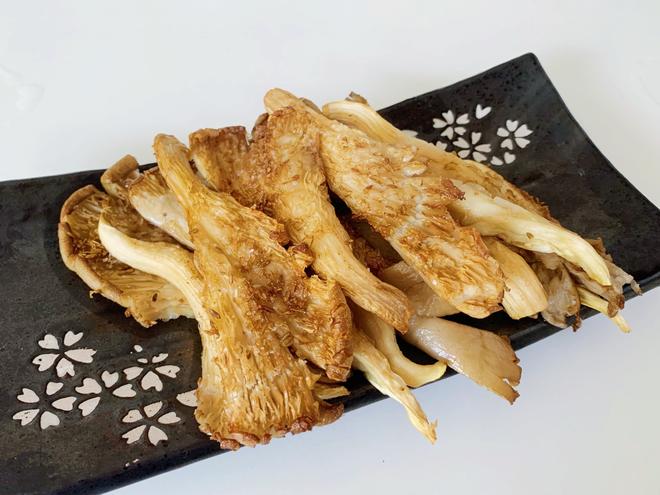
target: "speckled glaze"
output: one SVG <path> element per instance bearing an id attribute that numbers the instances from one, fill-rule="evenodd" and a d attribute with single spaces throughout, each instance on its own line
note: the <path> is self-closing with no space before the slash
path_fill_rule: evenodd
<path id="1" fill-rule="evenodd" d="M 100 171 L 0 183 L 0 254 L 2 261 L 0 290 L 2 299 L 0 354 L 3 375 L 0 381 L 0 493 L 98 493 L 222 451 L 199 432 L 190 407 L 177 400 L 177 396 L 194 388 L 200 372 L 199 359 L 201 349 L 194 321 L 182 319 L 145 329 L 123 315 L 123 309 L 100 297 L 90 298 L 87 286 L 63 265 L 58 251 L 56 228 L 60 207 L 71 192 L 85 184 L 98 184 Z M 572 117 L 534 55 L 527 54 L 462 82 L 402 102 L 381 111 L 384 116 L 400 128 L 416 131 L 419 137 L 436 143 L 442 131 L 432 121 L 448 109 L 490 106 L 508 119 L 520 118 L 533 129 L 533 138 L 514 162 L 497 167 L 498 172 L 547 203 L 554 215 L 566 226 L 588 237 L 602 237 L 614 260 L 637 279 L 646 291 L 660 282 L 660 211 L 611 166 Z M 53 376 L 38 371 L 31 361 L 43 351 L 36 343 L 48 333 L 60 336 L 67 332 L 84 332 L 84 345 L 96 351 L 93 362 L 84 365 L 84 373 L 62 379 L 64 391 L 74 391 L 84 377 L 99 377 L 106 370 L 119 370 L 118 387 L 129 379 L 121 371 L 135 364 L 138 353 L 150 358 L 166 351 L 169 362 L 180 368 L 174 381 L 164 378 L 161 392 L 151 387 L 132 398 L 100 401 L 94 412 L 83 418 L 77 410 L 63 416 L 60 424 L 42 431 L 35 423 L 24 427 L 11 417 L 25 407 L 17 399 L 23 386 L 43 392 Z M 143 438 L 129 445 L 122 436 L 128 430 L 125 419 L 128 412 L 157 401 L 164 403 L 162 411 L 173 411 L 180 421 L 157 446 Z M 477 325 L 509 336 L 517 349 L 559 331 L 539 320 L 526 319 L 515 322 L 496 314 Z M 344 400 L 347 411 L 382 398 L 358 375 L 349 380 L 350 396 Z M 485 118 L 479 122 L 479 133 L 496 135 L 499 121 Z"/>

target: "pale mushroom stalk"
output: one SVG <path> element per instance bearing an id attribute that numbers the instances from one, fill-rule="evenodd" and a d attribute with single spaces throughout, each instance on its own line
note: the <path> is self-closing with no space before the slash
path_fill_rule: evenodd
<path id="1" fill-rule="evenodd" d="M 396 340 L 395 329 L 375 315 L 359 307 L 353 307 L 353 314 L 358 327 L 368 335 L 375 346 L 387 359 L 393 371 L 403 379 L 409 387 L 418 387 L 439 379 L 443 376 L 446 370 L 446 365 L 444 361 L 440 361 L 434 364 L 422 365 L 414 362 L 407 358 L 401 351 Z"/>
<path id="2" fill-rule="evenodd" d="M 498 262 L 503 273 L 506 288 L 504 294 L 502 304 L 507 314 L 513 319 L 519 319 L 535 315 L 548 307 L 548 300 L 542 285 L 533 270 L 521 256 L 505 246 L 502 242 L 492 237 L 484 237 L 484 241 L 488 247 L 491 254 Z"/>
<path id="3" fill-rule="evenodd" d="M 473 226 L 484 236 L 497 236 L 511 244 L 527 250 L 543 253 L 554 253 L 579 266 L 594 280 L 605 287 L 611 285 L 610 275 L 604 260 L 588 242 L 575 233 L 568 230 L 563 227 L 500 197 L 494 197 L 479 185 L 453 181 L 464 194 L 463 200 L 451 203 L 448 207 L 461 224 Z"/>
<path id="4" fill-rule="evenodd" d="M 519 394 L 512 388 L 520 383 L 521 370 L 517 358 L 508 340 L 493 333 L 439 318 L 412 317 L 410 324 L 410 329 L 404 336 L 405 340 L 438 360 L 443 360 L 453 369 L 504 398 L 512 404 Z"/>
<path id="5" fill-rule="evenodd" d="M 632 330 L 623 317 L 620 311 L 618 311 L 612 316 L 610 317 L 608 301 L 579 286 L 578 285 L 577 289 L 581 304 L 588 307 L 592 308 L 608 317 L 611 321 L 615 323 L 620 330 L 625 333 L 628 333 Z"/>
<path id="6" fill-rule="evenodd" d="M 394 399 L 404 407 L 409 419 L 415 428 L 419 431 L 433 444 L 436 440 L 436 422 L 430 423 L 418 402 L 402 378 L 393 371 L 387 359 L 357 327 L 353 333 L 353 350 L 354 354 L 353 367 L 363 372 L 368 381 L 380 392 Z"/>

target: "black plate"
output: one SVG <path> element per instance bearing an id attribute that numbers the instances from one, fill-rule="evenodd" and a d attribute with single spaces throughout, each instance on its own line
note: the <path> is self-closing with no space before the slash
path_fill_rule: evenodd
<path id="1" fill-rule="evenodd" d="M 199 374 L 200 346 L 194 322 L 181 319 L 146 330 L 124 316 L 121 308 L 99 297 L 89 299 L 87 287 L 61 263 L 55 229 L 61 204 L 72 191 L 88 183 L 98 184 L 99 171 L 0 183 L 0 252 L 2 256 L 0 361 L 3 365 L 0 395 L 0 493 L 87 493 L 107 490 L 222 451 L 198 431 L 192 408 L 182 403 L 178 394 L 193 390 Z M 602 237 L 618 264 L 633 275 L 647 291 L 660 281 L 660 211 L 614 169 L 573 119 L 534 55 L 527 54 L 455 85 L 407 100 L 381 111 L 384 116 L 400 128 L 414 130 L 421 137 L 472 158 L 487 160 L 511 181 L 544 200 L 564 225 L 588 237 Z M 497 315 L 479 324 L 510 336 L 517 349 L 558 331 L 531 318 L 516 322 Z M 345 402 L 347 411 L 379 399 L 380 395 L 357 376 L 350 383 L 351 395 Z M 142 419 L 129 424 L 123 420 L 130 410 L 130 416 L 142 415 Z M 129 445 L 123 435 L 133 430 L 135 441 Z"/>

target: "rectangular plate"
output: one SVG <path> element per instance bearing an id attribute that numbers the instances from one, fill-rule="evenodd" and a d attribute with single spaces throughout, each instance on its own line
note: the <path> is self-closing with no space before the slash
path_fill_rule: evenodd
<path id="1" fill-rule="evenodd" d="M 88 493 L 108 490 L 216 453 L 221 449 L 200 432 L 183 393 L 194 389 L 200 372 L 200 345 L 194 321 L 182 319 L 145 329 L 124 316 L 120 307 L 98 296 L 90 300 L 88 287 L 63 265 L 58 250 L 56 228 L 60 207 L 71 192 L 86 184 L 98 184 L 99 171 L 0 183 L 0 255 L 3 263 L 0 295 L 4 309 L 0 315 L 2 379 L 0 387 L 0 493 Z M 628 182 L 598 150 L 570 114 L 534 55 L 528 54 L 449 87 L 407 100 L 381 111 L 395 125 L 468 158 L 487 161 L 509 180 L 545 201 L 564 225 L 590 238 L 601 237 L 617 263 L 634 276 L 647 291 L 660 281 L 659 210 Z M 557 329 L 538 320 L 526 319 L 515 322 L 499 314 L 476 324 L 509 336 L 517 349 L 555 333 Z M 352 393 L 344 402 L 348 411 L 382 398 L 357 375 L 348 383 Z M 142 420 L 130 424 L 122 421 L 130 410 L 141 410 Z M 124 434 L 144 424 L 127 436 L 135 442 L 128 444 Z"/>

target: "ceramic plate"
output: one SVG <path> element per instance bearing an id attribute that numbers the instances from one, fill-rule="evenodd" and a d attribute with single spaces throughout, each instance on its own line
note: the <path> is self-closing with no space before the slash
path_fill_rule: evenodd
<path id="1" fill-rule="evenodd" d="M 122 308 L 98 296 L 90 299 L 88 287 L 62 264 L 57 245 L 56 228 L 60 207 L 71 192 L 87 183 L 98 184 L 100 171 L 0 183 L 0 253 L 2 261 L 0 332 L 0 373 L 0 493 L 99 493 L 222 451 L 199 431 L 193 415 L 192 393 L 200 372 L 200 345 L 194 321 L 182 319 L 145 329 L 124 316 Z M 601 237 L 618 264 L 634 276 L 647 291 L 660 281 L 659 210 L 616 171 L 574 120 L 534 55 L 527 54 L 459 83 L 404 101 L 381 111 L 392 123 L 463 157 L 487 163 L 514 183 L 545 201 L 558 219 L 566 226 L 590 238 Z M 483 326 L 509 336 L 517 349 L 558 331 L 539 320 L 527 319 L 516 322 L 497 315 L 479 323 Z M 348 383 L 352 394 L 344 400 L 347 412 L 382 397 L 358 375 Z"/>

